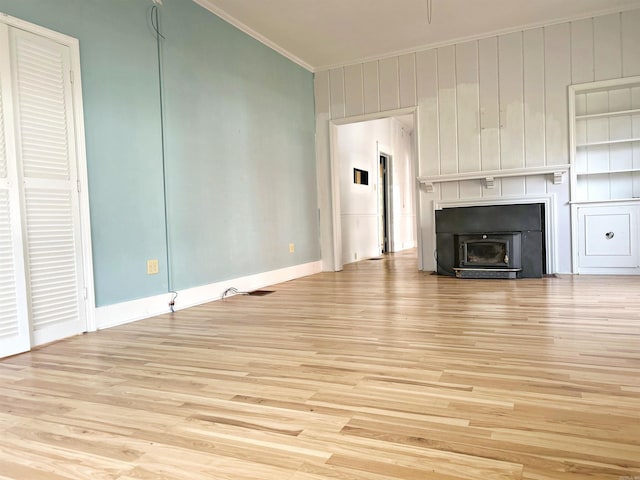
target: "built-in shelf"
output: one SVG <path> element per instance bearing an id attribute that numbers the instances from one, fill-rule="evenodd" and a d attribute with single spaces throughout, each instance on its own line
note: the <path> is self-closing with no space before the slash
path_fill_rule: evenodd
<path id="1" fill-rule="evenodd" d="M 630 109 L 632 110 L 627 110 L 608 112 L 593 114 L 576 115 L 574 119 L 578 120 L 604 118 L 627 115 L 640 114 L 640 109 Z"/>
<path id="2" fill-rule="evenodd" d="M 636 172 L 640 172 L 640 168 L 632 168 L 628 169 L 624 169 L 610 170 L 594 172 L 577 172 L 576 175 L 579 176 L 600 175 L 619 174 Z"/>
<path id="3" fill-rule="evenodd" d="M 433 188 L 434 184 L 471 180 L 484 180 L 486 189 L 491 189 L 495 186 L 494 182 L 496 178 L 517 177 L 552 174 L 554 184 L 561 184 L 565 173 L 569 170 L 570 164 L 559 165 L 498 170 L 470 172 L 418 177 L 418 181 L 425 186 L 427 192 L 433 192 Z"/>
<path id="4" fill-rule="evenodd" d="M 581 144 L 576 145 L 577 148 L 582 148 L 592 146 L 605 145 L 618 144 L 635 142 L 640 141 L 639 137 L 634 138 L 622 139 L 617 140 L 613 140 L 593 142 L 589 142 Z"/>

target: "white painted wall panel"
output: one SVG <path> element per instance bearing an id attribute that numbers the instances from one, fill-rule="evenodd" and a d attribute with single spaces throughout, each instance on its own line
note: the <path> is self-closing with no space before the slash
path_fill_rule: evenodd
<path id="1" fill-rule="evenodd" d="M 332 118 L 336 119 L 339 118 L 343 118 L 345 115 L 344 72 L 344 68 L 339 68 L 330 70 L 330 92 L 331 114 Z"/>
<path id="2" fill-rule="evenodd" d="M 398 109 L 400 104 L 399 83 L 398 57 L 391 57 L 393 58 L 384 59 L 379 61 L 380 93 L 380 107 L 381 111 L 385 111 L 389 110 Z"/>
<path id="3" fill-rule="evenodd" d="M 522 32 L 510 34 L 498 37 L 499 65 L 499 89 L 501 133 L 501 168 L 506 169 L 524 167 L 524 123 L 523 100 L 523 75 Z"/>
<path id="4" fill-rule="evenodd" d="M 363 78 L 364 110 L 366 114 L 378 112 L 380 110 L 379 95 L 379 85 L 378 64 L 377 60 L 363 64 Z"/>
<path id="5" fill-rule="evenodd" d="M 330 113 L 329 75 L 329 71 L 322 71 L 314 74 L 314 85 L 315 107 L 316 115 Z"/>
<path id="6" fill-rule="evenodd" d="M 438 94 L 436 49 L 416 53 L 417 88 L 418 96 L 420 133 L 419 138 L 420 143 L 419 148 L 420 153 L 419 158 L 420 163 L 418 175 L 439 175 L 439 159 Z"/>
<path id="7" fill-rule="evenodd" d="M 413 53 L 410 54 L 399 56 L 399 85 L 400 107 L 409 107 L 417 105 L 416 94 L 416 55 Z"/>
<path id="8" fill-rule="evenodd" d="M 498 93 L 499 89 L 498 74 L 498 59 L 497 36 L 478 41 L 479 59 L 479 85 L 481 132 L 481 160 L 482 170 L 498 170 L 500 166 L 500 126 Z"/>
<path id="9" fill-rule="evenodd" d="M 456 46 L 455 58 L 456 62 L 456 94 L 459 168 L 459 172 L 473 172 L 481 170 L 479 116 L 479 89 L 478 66 L 478 53 L 477 42 L 467 42 Z"/>
<path id="10" fill-rule="evenodd" d="M 544 56 L 544 41 L 542 29 L 535 29 L 524 32 L 523 43 L 524 63 L 523 67 L 524 77 L 524 113 L 525 149 L 525 167 L 543 166 L 546 164 L 545 153 L 545 127 Z M 536 194 L 540 190 L 536 187 Z"/>
<path id="11" fill-rule="evenodd" d="M 344 68 L 345 107 L 345 113 L 347 117 L 351 116 L 362 115 L 364 111 L 363 80 L 362 65 L 358 64 L 359 65 L 348 66 Z"/>
<path id="12" fill-rule="evenodd" d="M 569 24 L 565 23 L 544 28 L 545 44 L 545 104 L 546 118 L 545 122 L 546 144 L 546 160 L 548 165 L 569 164 L 568 145 L 568 113 L 567 88 L 571 81 L 570 28 Z"/>
<path id="13" fill-rule="evenodd" d="M 640 9 L 623 12 L 621 19 L 622 37 L 622 57 L 623 77 L 633 76 L 640 75 Z"/>
<path id="14" fill-rule="evenodd" d="M 590 18 L 577 21 L 571 23 L 571 36 L 572 82 L 574 84 L 585 83 L 594 81 L 594 48 L 593 25 L 593 19 Z"/>
<path id="15" fill-rule="evenodd" d="M 452 173 L 458 173 L 458 148 L 456 94 L 455 61 L 455 46 L 451 46 L 438 49 L 438 53 L 437 57 L 439 115 L 440 172 L 443 174 Z"/>
<path id="16" fill-rule="evenodd" d="M 621 36 L 620 13 L 594 18 L 594 64 L 595 80 L 602 80 L 622 77 L 622 69 Z"/>

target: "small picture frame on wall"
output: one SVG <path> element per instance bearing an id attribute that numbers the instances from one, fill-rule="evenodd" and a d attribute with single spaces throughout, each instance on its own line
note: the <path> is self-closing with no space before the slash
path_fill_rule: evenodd
<path id="1" fill-rule="evenodd" d="M 368 185 L 368 171 L 363 170 L 355 168 L 354 169 L 354 184 Z"/>

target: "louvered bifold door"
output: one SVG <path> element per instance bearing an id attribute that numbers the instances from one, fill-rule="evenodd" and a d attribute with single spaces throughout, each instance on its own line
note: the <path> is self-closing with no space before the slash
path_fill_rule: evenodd
<path id="1" fill-rule="evenodd" d="M 31 318 L 33 344 L 37 345 L 85 331 L 86 325 L 83 303 L 82 256 L 78 201 L 78 191 L 71 88 L 70 52 L 68 47 L 36 35 L 17 29 L 10 29 L 12 72 L 16 114 L 17 163 L 22 182 L 22 210 L 29 314 Z"/>
<path id="2" fill-rule="evenodd" d="M 20 199 L 15 161 L 15 144 L 13 134 L 12 84 L 10 71 L 9 48 L 9 30 L 6 25 L 0 24 L 0 357 L 6 356 L 30 350 L 30 327 L 28 319 L 22 245 L 20 210 Z"/>

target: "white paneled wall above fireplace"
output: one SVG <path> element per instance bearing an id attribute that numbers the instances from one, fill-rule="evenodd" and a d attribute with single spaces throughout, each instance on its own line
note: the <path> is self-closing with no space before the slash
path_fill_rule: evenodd
<path id="1" fill-rule="evenodd" d="M 505 34 L 316 73 L 316 112 L 318 116 L 318 144 L 329 144 L 324 123 L 329 119 L 353 117 L 418 105 L 419 176 L 433 176 L 463 173 L 569 165 L 569 128 L 567 87 L 572 84 L 640 75 L 640 9 L 625 12 Z M 557 208 L 555 230 L 557 247 L 555 263 L 558 272 L 571 272 L 571 242 L 569 196 L 569 180 L 557 185 L 549 174 L 496 178 L 492 189 L 481 178 L 437 184 L 432 194 L 422 188 L 418 194 L 423 270 L 433 270 L 434 230 L 433 213 L 437 201 L 485 201 L 491 198 L 554 195 Z M 318 155 L 319 172 L 327 171 L 329 148 L 319 148 L 325 155 Z M 330 216 L 330 205 L 321 205 L 321 228 L 331 229 L 322 212 Z M 330 188 L 328 175 L 319 175 L 319 188 Z M 323 243 L 323 256 L 331 252 L 331 245 Z"/>

